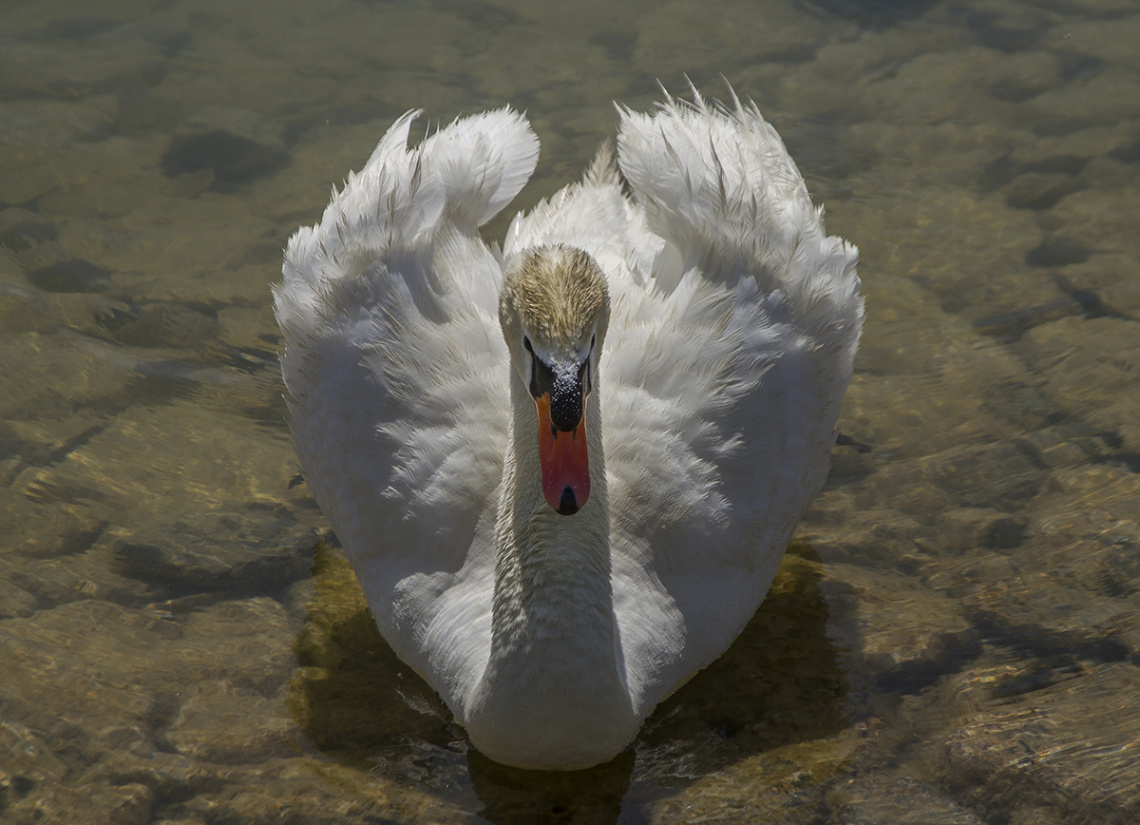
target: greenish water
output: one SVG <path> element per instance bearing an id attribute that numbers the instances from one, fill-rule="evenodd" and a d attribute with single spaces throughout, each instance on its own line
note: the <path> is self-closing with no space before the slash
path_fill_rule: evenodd
<path id="1" fill-rule="evenodd" d="M 11 2 L 0 11 L 0 551 L 0 821 L 103 823 L 607 822 L 640 823 L 1127 823 L 1140 820 L 1140 357 L 1140 13 L 1132 0 L 533 3 L 511 2 Z M 724 94 L 722 74 L 781 131 L 830 229 L 859 245 L 868 318 L 827 487 L 805 518 L 772 593 L 731 651 L 659 708 L 628 753 L 583 774 L 538 775 L 499 767 L 472 751 L 434 693 L 400 664 L 376 634 L 336 550 L 317 543 L 328 529 L 300 480 L 284 420 L 270 292 L 288 235 L 319 218 L 331 185 L 362 164 L 395 116 L 420 106 L 434 122 L 508 103 L 526 111 L 544 147 L 536 178 L 487 234 L 501 233 L 509 216 L 574 179 L 615 125 L 614 100 L 639 108 L 692 80 L 706 95 Z"/>

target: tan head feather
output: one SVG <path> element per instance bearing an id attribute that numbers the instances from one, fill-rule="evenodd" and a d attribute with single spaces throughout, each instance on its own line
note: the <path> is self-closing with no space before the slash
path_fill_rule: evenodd
<path id="1" fill-rule="evenodd" d="M 505 273 L 500 298 L 500 317 L 506 334 L 511 335 L 515 320 L 545 348 L 570 354 L 576 352 L 589 342 L 590 335 L 596 330 L 602 336 L 609 309 L 609 295 L 604 274 L 591 256 L 582 250 L 567 246 L 558 245 L 528 249 L 512 259 Z"/>

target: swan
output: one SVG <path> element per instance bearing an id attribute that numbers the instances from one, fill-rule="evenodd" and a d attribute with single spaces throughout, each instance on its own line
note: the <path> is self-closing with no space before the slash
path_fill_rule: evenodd
<path id="1" fill-rule="evenodd" d="M 282 365 L 290 424 L 303 476 L 349 557 L 380 630 L 399 657 L 435 688 L 478 750 L 499 763 L 534 769 L 579 769 L 610 760 L 630 744 L 653 707 L 726 650 L 764 599 L 798 518 L 823 484 L 863 319 L 854 245 L 826 235 L 822 220 L 780 138 L 753 103 L 705 101 L 694 89 L 691 103 L 668 95 L 649 113 L 620 107 L 617 146 L 604 145 L 582 179 L 512 220 L 501 251 L 484 243 L 478 230 L 520 192 L 537 164 L 538 141 L 525 118 L 508 107 L 459 119 L 408 149 L 412 110 L 392 124 L 363 168 L 334 193 L 319 225 L 299 229 L 288 242 L 274 308 L 285 342 Z"/>

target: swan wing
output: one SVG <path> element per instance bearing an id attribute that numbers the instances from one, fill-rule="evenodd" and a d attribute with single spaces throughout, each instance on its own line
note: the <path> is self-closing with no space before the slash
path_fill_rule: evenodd
<path id="1" fill-rule="evenodd" d="M 282 359 L 292 431 L 306 482 L 337 534 L 360 579 L 381 630 L 395 651 L 421 673 L 449 673 L 454 680 L 479 667 L 479 650 L 487 648 L 488 618 L 472 615 L 470 622 L 454 613 L 476 608 L 482 596 L 489 606 L 492 576 L 472 572 L 489 564 L 487 531 L 502 474 L 503 450 L 508 437 L 507 351 L 497 321 L 500 259 L 479 239 L 478 226 L 493 217 L 521 188 L 535 169 L 538 141 L 523 117 L 506 108 L 454 122 L 413 148 L 406 147 L 411 121 L 420 113 L 408 112 L 387 132 L 360 173 L 351 174 L 343 189 L 334 193 L 319 225 L 300 229 L 289 241 L 283 266 L 284 282 L 275 291 L 276 318 L 284 332 L 285 351 Z M 470 593 L 451 604 L 441 594 L 463 592 L 460 578 L 485 583 L 488 594 Z M 450 623 L 462 629 L 450 643 L 434 644 L 430 637 L 449 622 L 440 615 L 450 609 Z M 437 683 L 445 697 L 456 686 Z"/>
<path id="2" fill-rule="evenodd" d="M 627 225 L 649 234 L 628 244 L 631 249 L 656 251 L 628 257 L 629 278 L 616 277 L 613 314 L 600 381 L 611 508 L 615 600 L 634 705 L 647 712 L 682 681 L 721 654 L 741 630 L 765 595 L 797 521 L 825 481 L 842 399 L 850 377 L 863 314 L 853 245 L 825 234 L 821 210 L 813 206 L 800 175 L 777 134 L 751 103 L 730 109 L 706 103 L 695 92 L 694 104 L 667 99 L 654 113 L 621 112 L 618 159 L 642 218 Z"/>

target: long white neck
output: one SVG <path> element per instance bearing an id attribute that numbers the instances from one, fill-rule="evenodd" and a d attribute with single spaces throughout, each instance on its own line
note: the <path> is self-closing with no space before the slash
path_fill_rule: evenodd
<path id="1" fill-rule="evenodd" d="M 587 503 L 571 517 L 558 514 L 546 503 L 542 491 L 538 453 L 537 418 L 533 401 L 518 376 L 512 372 L 511 389 L 513 417 L 496 528 L 497 551 L 490 655 L 486 670 L 465 714 L 468 731 L 476 746 L 492 753 L 500 761 L 531 767 L 567 768 L 596 763 L 598 750 L 611 754 L 635 736 L 639 720 L 634 717 L 624 681 L 610 576 L 609 515 L 597 388 L 585 407 L 591 490 Z M 554 753 L 559 763 L 548 764 Z"/>

